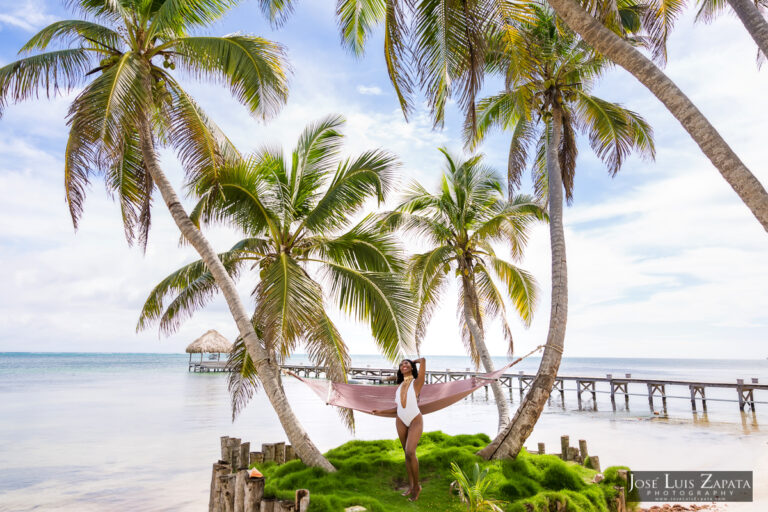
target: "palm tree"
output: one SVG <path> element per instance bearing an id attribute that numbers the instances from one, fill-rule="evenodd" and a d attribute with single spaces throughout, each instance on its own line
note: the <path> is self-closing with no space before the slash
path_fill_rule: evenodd
<path id="1" fill-rule="evenodd" d="M 543 219 L 546 214 L 529 196 L 519 195 L 509 200 L 504 199 L 501 182 L 493 171 L 482 163 L 482 154 L 462 161 L 441 149 L 446 158 L 446 168 L 443 174 L 441 187 L 437 193 L 430 192 L 417 183 L 411 185 L 402 203 L 392 212 L 385 216 L 385 223 L 391 227 L 400 227 L 429 243 L 429 251 L 411 257 L 408 273 L 412 289 L 417 299 L 416 342 L 420 344 L 435 308 L 444 295 L 450 269 L 454 269 L 459 291 L 459 319 L 464 345 L 477 368 L 481 363 L 487 372 L 494 371 L 494 366 L 485 342 L 485 324 L 498 317 L 511 355 L 513 351 L 512 334 L 506 319 L 505 297 L 510 299 L 526 325 L 531 323 L 537 294 L 535 281 L 530 274 L 496 255 L 493 242 L 506 243 L 515 259 L 521 258 L 528 237 L 527 228 L 534 219 Z M 501 385 L 496 380 L 491 384 L 499 412 L 499 431 L 509 422 L 509 408 Z"/>
<path id="2" fill-rule="evenodd" d="M 345 121 L 340 116 L 330 116 L 305 128 L 294 150 L 285 156 L 278 149 L 264 149 L 238 163 L 222 167 L 215 179 L 204 178 L 194 183 L 201 197 L 190 217 L 195 224 L 225 223 L 243 232 L 245 237 L 218 257 L 233 280 L 246 268 L 258 271 L 258 281 L 252 293 L 256 304 L 252 317 L 254 329 L 261 334 L 266 352 L 280 364 L 303 342 L 314 364 L 327 367 L 329 379 L 345 382 L 350 359 L 345 342 L 327 312 L 326 295 L 332 296 L 339 309 L 370 325 L 373 337 L 384 355 L 393 361 L 410 348 L 416 310 L 405 282 L 400 277 L 403 267 L 399 248 L 391 233 L 384 231 L 371 214 L 353 225 L 350 221 L 371 197 L 383 202 L 392 185 L 397 162 L 394 156 L 381 150 L 368 151 L 356 157 L 339 161 L 342 139 L 339 130 Z M 140 315 L 137 331 L 158 321 L 161 332 L 173 333 L 194 311 L 203 307 L 219 290 L 217 283 L 202 260 L 183 266 L 161 281 L 151 292 Z M 254 393 L 259 372 L 239 339 L 229 362 L 234 366 L 230 379 L 234 417 Z M 353 427 L 351 410 L 341 409 L 348 426 Z"/>
<path id="3" fill-rule="evenodd" d="M 711 22 L 714 18 L 725 10 L 729 5 L 739 18 L 758 46 L 759 52 L 764 56 L 768 55 L 768 23 L 762 10 L 768 8 L 768 1 L 764 0 L 701 0 L 696 18 L 697 21 Z"/>
<path id="4" fill-rule="evenodd" d="M 647 157 L 654 157 L 652 130 L 640 115 L 589 93 L 593 84 L 609 63 L 568 30 L 559 30 L 553 13 L 544 6 L 535 10 L 535 20 L 519 27 L 516 36 L 499 42 L 504 45 L 495 55 L 503 61 L 496 64 L 506 74 L 507 84 L 506 90 L 478 102 L 478 129 L 468 134 L 473 144 L 478 143 L 492 127 L 501 127 L 513 133 L 510 148 L 510 182 L 519 185 L 523 170 L 529 161 L 533 161 L 532 172 L 537 199 L 548 205 L 552 262 L 552 299 L 548 336 L 538 372 L 529 390 L 509 425 L 479 454 L 487 458 L 515 457 L 532 430 L 541 413 L 553 387 L 563 352 L 568 306 L 566 253 L 563 225 L 563 192 L 568 203 L 572 202 L 577 152 L 576 133 L 580 131 L 587 135 L 591 148 L 606 165 L 612 176 L 616 175 L 625 160 L 633 150 Z"/>
<path id="5" fill-rule="evenodd" d="M 333 469 L 307 436 L 289 406 L 278 380 L 278 367 L 259 340 L 229 275 L 202 233 L 191 222 L 159 164 L 155 144 L 166 143 L 175 149 L 188 177 L 206 176 L 215 181 L 217 170 L 225 162 L 237 157 L 237 151 L 170 73 L 178 65 L 186 74 L 224 84 L 253 114 L 266 119 L 280 109 L 287 97 L 286 63 L 282 46 L 255 36 L 237 34 L 220 37 L 190 35 L 190 31 L 219 19 L 235 2 L 231 0 L 163 0 L 147 1 L 81 0 L 75 5 L 83 18 L 56 22 L 39 31 L 22 49 L 22 53 L 34 53 L 0 69 L 0 111 L 7 103 L 36 98 L 43 92 L 48 97 L 83 87 L 70 106 L 68 119 L 69 131 L 64 168 L 66 197 L 75 228 L 81 214 L 87 186 L 94 175 L 103 174 L 109 190 L 119 197 L 127 239 L 145 246 L 149 229 L 152 193 L 156 186 L 183 236 L 197 250 L 222 291 L 266 391 L 297 453 L 307 464 Z"/>
<path id="6" fill-rule="evenodd" d="M 740 159 L 708 120 L 670 78 L 663 73 L 653 62 L 591 15 L 579 4 L 570 0 L 546 0 L 558 16 L 589 45 L 597 51 L 632 74 L 657 97 L 690 135 L 703 152 L 751 211 L 767 232 L 768 230 L 768 193 L 760 182 Z"/>

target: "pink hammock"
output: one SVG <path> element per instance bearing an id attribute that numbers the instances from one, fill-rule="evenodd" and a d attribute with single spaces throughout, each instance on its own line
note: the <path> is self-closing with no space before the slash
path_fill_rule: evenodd
<path id="1" fill-rule="evenodd" d="M 398 386 L 382 386 L 340 383 L 324 380 L 303 378 L 291 372 L 286 372 L 305 383 L 322 399 L 329 405 L 347 408 L 366 413 L 371 414 L 373 410 L 379 410 L 377 416 L 396 417 L 395 393 Z M 520 361 L 522 357 L 500 369 L 493 372 L 475 376 L 465 379 L 442 383 L 424 385 L 417 401 L 419 408 L 423 414 L 434 412 L 457 402 L 481 387 L 500 377 L 507 369 Z"/>

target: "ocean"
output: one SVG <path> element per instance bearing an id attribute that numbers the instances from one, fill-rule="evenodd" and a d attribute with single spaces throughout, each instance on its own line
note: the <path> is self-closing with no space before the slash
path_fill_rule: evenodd
<path id="1" fill-rule="evenodd" d="M 237 436 L 256 445 L 285 440 L 276 416 L 263 394 L 257 394 L 242 415 L 232 422 L 225 374 L 189 374 L 186 354 L 52 354 L 0 353 L 0 511 L 56 510 L 71 511 L 137 510 L 148 511 L 194 511 L 206 509 L 211 467 L 219 456 L 219 435 Z M 755 412 L 738 410 L 735 390 L 708 390 L 708 413 L 692 413 L 687 388 L 670 388 L 667 415 L 651 413 L 644 387 L 636 387 L 627 411 L 622 397 L 617 397 L 617 411 L 612 410 L 608 393 L 599 393 L 596 405 L 584 394 L 584 407 L 578 408 L 574 382 L 567 382 L 564 403 L 554 396 L 525 445 L 531 448 L 544 441 L 548 452 L 558 452 L 560 435 L 570 435 L 572 445 L 586 438 L 591 454 L 599 455 L 602 467 L 620 464 L 639 470 L 753 470 L 756 486 L 754 504 L 728 504 L 728 510 L 768 510 L 768 430 L 762 423 L 768 419 L 768 403 L 758 403 Z M 653 359 L 633 358 L 563 358 L 559 374 L 565 376 L 604 377 L 608 372 L 617 377 L 631 372 L 632 377 L 734 383 L 739 379 L 768 383 L 768 360 Z M 318 447 L 324 451 L 352 439 L 396 438 L 394 420 L 356 413 L 356 433 L 345 430 L 336 413 L 300 382 L 286 376 L 283 385 L 296 414 Z M 483 432 L 493 437 L 497 422 L 494 400 L 482 390 L 454 405 L 425 417 L 425 431 L 439 430 L 451 434 Z M 428 368 L 463 370 L 471 366 L 467 357 L 426 356 Z M 392 367 L 378 355 L 353 355 L 354 366 Z M 540 359 L 531 356 L 509 371 L 535 373 Z M 513 409 L 521 402 L 516 386 L 511 395 Z M 295 355 L 291 362 L 308 363 L 306 356 Z M 768 393 L 756 393 L 757 401 L 768 402 Z M 507 363 L 505 358 L 495 358 L 497 368 Z M 656 398 L 656 411 L 661 411 L 660 398 Z"/>

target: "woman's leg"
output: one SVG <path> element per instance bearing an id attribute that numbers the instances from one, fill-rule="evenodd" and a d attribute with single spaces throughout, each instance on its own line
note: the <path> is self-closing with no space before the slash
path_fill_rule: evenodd
<path id="1" fill-rule="evenodd" d="M 404 451 L 405 453 L 409 428 L 405 426 L 405 425 L 398 416 L 396 419 L 396 426 L 399 438 Z M 411 494 L 414 488 L 414 481 L 410 467 L 406 459 L 406 468 L 409 481 L 409 488 L 401 494 L 404 496 Z"/>
<path id="2" fill-rule="evenodd" d="M 417 500 L 421 491 L 421 486 L 419 483 L 419 464 L 416 455 L 416 449 L 422 433 L 423 427 L 423 416 L 420 414 L 413 419 L 408 429 L 405 447 L 406 465 L 410 467 L 410 472 L 412 476 L 412 492 L 409 500 L 413 501 Z"/>

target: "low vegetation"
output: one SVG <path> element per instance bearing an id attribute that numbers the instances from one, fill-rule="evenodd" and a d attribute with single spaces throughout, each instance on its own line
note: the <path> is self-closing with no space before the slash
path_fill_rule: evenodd
<path id="1" fill-rule="evenodd" d="M 325 455 L 338 471 L 330 474 L 318 468 L 308 467 L 297 459 L 278 466 L 272 462 L 256 465 L 266 478 L 265 496 L 292 499 L 296 489 L 305 488 L 311 490 L 310 512 L 337 512 L 358 504 L 371 512 L 428 511 L 467 511 L 467 504 L 461 501 L 456 491 L 451 492 L 451 483 L 455 480 L 450 467 L 454 462 L 465 474 L 472 474 L 476 463 L 485 474 L 483 498 L 500 502 L 502 510 L 509 512 L 547 511 L 552 510 L 588 512 L 609 511 L 608 504 L 616 494 L 613 485 L 622 485 L 616 471 L 625 467 L 610 467 L 604 473 L 605 479 L 597 484 L 589 483 L 597 472 L 572 462 L 566 463 L 556 456 L 532 454 L 522 450 L 516 459 L 485 461 L 474 453 L 491 441 L 485 434 L 450 436 L 437 431 L 424 434 L 417 451 L 423 488 L 419 501 L 411 503 L 399 493 L 407 487 L 407 480 L 403 451 L 398 440 L 351 441 L 329 451 Z"/>

